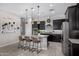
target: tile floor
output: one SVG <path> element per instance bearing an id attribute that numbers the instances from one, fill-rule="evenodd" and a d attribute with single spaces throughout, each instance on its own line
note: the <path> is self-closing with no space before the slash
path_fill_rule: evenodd
<path id="1" fill-rule="evenodd" d="M 0 56 L 64 56 L 62 52 L 62 47 L 61 43 L 57 42 L 49 42 L 49 45 L 48 50 L 42 50 L 38 55 L 35 51 L 34 53 L 30 52 L 28 51 L 30 50 L 25 50 L 19 49 L 17 48 L 18 44 L 17 43 L 15 44 L 10 45 L 3 47 L 0 48 Z"/>

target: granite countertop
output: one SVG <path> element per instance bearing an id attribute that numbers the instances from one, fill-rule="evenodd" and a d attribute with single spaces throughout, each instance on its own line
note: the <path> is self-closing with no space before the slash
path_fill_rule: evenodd
<path id="1" fill-rule="evenodd" d="M 70 42 L 75 44 L 79 44 L 79 39 L 69 39 Z"/>
<path id="2" fill-rule="evenodd" d="M 48 35 L 41 35 L 37 37 L 47 38 Z"/>
<path id="3" fill-rule="evenodd" d="M 41 33 L 41 35 L 49 35 L 54 33 L 51 32 L 43 32 L 45 33 Z"/>
<path id="4" fill-rule="evenodd" d="M 47 38 L 48 35 L 31 35 L 34 37 L 39 38 L 37 37 L 43 38 Z M 30 35 L 30 37 L 31 37 L 31 36 Z"/>
<path id="5" fill-rule="evenodd" d="M 47 35 L 58 34 L 62 34 L 62 30 L 53 30 L 51 31 L 41 31 L 41 35 Z"/>

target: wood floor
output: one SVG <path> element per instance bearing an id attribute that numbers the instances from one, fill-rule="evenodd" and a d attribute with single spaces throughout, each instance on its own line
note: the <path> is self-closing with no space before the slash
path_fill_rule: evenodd
<path id="1" fill-rule="evenodd" d="M 3 47 L 0 48 L 0 56 L 64 56 L 62 52 L 62 47 L 61 43 L 57 42 L 49 42 L 49 45 L 48 50 L 42 50 L 38 55 L 35 51 L 34 53 L 30 52 L 28 51 L 30 50 L 25 50 L 19 49 L 17 48 L 18 44 L 17 43 L 15 44 L 10 45 Z"/>

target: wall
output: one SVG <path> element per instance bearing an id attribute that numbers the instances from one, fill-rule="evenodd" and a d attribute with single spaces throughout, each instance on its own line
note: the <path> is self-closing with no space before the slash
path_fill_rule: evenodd
<path id="1" fill-rule="evenodd" d="M 20 19 L 17 17 L 9 13 L 1 12 L 0 10 L 0 47 L 12 44 L 18 42 L 18 37 L 20 34 L 20 29 L 15 29 L 18 27 L 20 27 Z M 7 31 L 3 33 L 2 32 L 2 26 L 1 28 L 2 24 L 6 23 L 10 22 L 12 22 L 10 23 L 15 22 L 15 26 L 14 24 L 15 30 L 10 31 L 9 29 L 9 32 L 6 28 Z"/>
<path id="2" fill-rule="evenodd" d="M 25 21 L 27 21 L 27 24 L 25 24 L 25 35 L 30 36 L 28 35 L 32 35 L 32 27 L 31 18 L 27 18 L 29 19 Z"/>

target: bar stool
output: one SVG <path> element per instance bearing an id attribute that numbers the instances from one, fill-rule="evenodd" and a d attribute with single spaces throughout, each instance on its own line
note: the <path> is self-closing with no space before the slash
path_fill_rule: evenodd
<path id="1" fill-rule="evenodd" d="M 19 41 L 18 48 L 20 48 L 24 49 L 25 48 L 25 44 L 24 43 L 25 39 L 23 38 L 21 37 L 23 36 L 19 36 Z"/>
<path id="2" fill-rule="evenodd" d="M 30 45 L 32 40 L 27 36 L 25 36 L 26 42 L 26 46 L 27 44 L 26 48 L 29 49 L 30 52 Z M 26 49 L 25 48 L 25 50 L 26 50 Z"/>
<path id="3" fill-rule="evenodd" d="M 41 41 L 39 40 L 37 39 L 39 38 L 31 37 L 33 43 L 32 52 L 35 51 L 37 51 L 37 55 L 41 50 L 39 52 L 39 48 L 38 50 L 39 47 L 39 43 L 40 45 L 40 49 L 41 47 Z M 35 48 L 35 43 L 37 46 Z M 34 49 L 34 50 L 33 51 L 33 49 Z"/>

